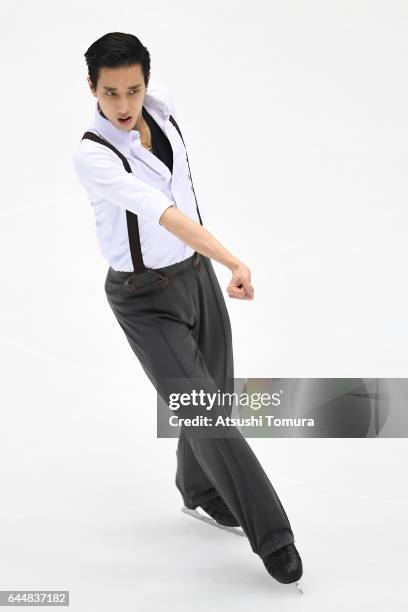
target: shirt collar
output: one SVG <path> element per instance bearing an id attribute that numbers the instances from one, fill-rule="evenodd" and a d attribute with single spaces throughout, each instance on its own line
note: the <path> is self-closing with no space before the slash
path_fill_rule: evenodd
<path id="1" fill-rule="evenodd" d="M 137 130 L 124 131 L 117 127 L 102 115 L 97 101 L 95 106 L 95 110 L 93 123 L 90 129 L 95 131 L 112 144 L 121 152 L 125 155 L 129 155 L 132 145 L 141 146 L 140 135 Z M 170 114 L 171 110 L 163 91 L 159 85 L 149 83 L 148 88 L 146 89 L 143 106 L 149 111 L 153 111 L 163 122 L 167 119 Z"/>

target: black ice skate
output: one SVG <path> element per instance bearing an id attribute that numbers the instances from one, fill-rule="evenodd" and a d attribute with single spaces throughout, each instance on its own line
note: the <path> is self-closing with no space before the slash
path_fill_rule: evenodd
<path id="1" fill-rule="evenodd" d="M 303 592 L 298 582 L 303 574 L 303 568 L 300 556 L 293 542 L 274 551 L 268 555 L 261 558 L 269 574 L 279 582 L 281 583 L 288 584 L 295 582 L 298 589 L 302 594 Z"/>
<path id="2" fill-rule="evenodd" d="M 236 529 L 236 527 L 240 527 L 240 524 L 231 512 L 228 507 L 220 496 L 219 496 L 199 506 L 210 516 L 206 516 L 194 509 L 183 507 L 182 511 L 192 516 L 210 524 L 227 530 L 242 536 L 246 536 L 242 529 Z"/>

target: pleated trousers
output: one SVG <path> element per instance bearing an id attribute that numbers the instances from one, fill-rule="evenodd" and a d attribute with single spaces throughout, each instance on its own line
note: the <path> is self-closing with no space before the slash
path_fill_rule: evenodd
<path id="1" fill-rule="evenodd" d="M 109 267 L 105 284 L 107 300 L 134 353 L 160 396 L 166 402 L 173 391 L 172 380 L 183 381 L 183 391 L 197 389 L 197 381 L 202 381 L 201 389 L 209 393 L 232 393 L 234 372 L 231 324 L 224 297 L 210 259 L 196 252 L 192 256 L 180 262 L 158 269 L 147 268 L 144 272 L 138 273 L 116 271 Z M 186 507 L 193 508 L 220 495 L 240 524 L 254 553 L 262 557 L 294 540 L 290 522 L 275 490 L 248 442 L 235 427 L 229 427 L 229 436 L 221 434 L 198 435 L 189 427 L 182 425 L 177 443 L 175 483 Z M 210 416 L 231 414 L 229 407 L 214 405 Z M 187 417 L 192 415 L 190 406 L 177 411 L 177 417 Z"/>

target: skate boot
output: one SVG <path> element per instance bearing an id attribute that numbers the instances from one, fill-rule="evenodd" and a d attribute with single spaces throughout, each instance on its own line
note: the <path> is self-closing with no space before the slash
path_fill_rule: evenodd
<path id="1" fill-rule="evenodd" d="M 287 584 L 299 581 L 303 573 L 302 560 L 293 542 L 274 551 L 268 555 L 261 558 L 269 574 L 279 582 L 282 583 Z M 302 592 L 298 584 L 296 584 L 297 588 Z"/>
<path id="2" fill-rule="evenodd" d="M 220 496 L 218 496 L 205 503 L 201 504 L 201 508 L 217 522 L 221 525 L 226 526 L 236 527 L 240 526 L 240 524 L 230 510 L 224 501 Z"/>
<path id="3" fill-rule="evenodd" d="M 217 527 L 231 532 L 243 537 L 247 537 L 245 533 L 242 529 L 239 523 L 226 504 L 219 495 L 205 503 L 203 503 L 199 506 L 206 514 L 198 511 L 198 509 L 185 506 L 181 508 L 182 512 L 207 523 Z"/>

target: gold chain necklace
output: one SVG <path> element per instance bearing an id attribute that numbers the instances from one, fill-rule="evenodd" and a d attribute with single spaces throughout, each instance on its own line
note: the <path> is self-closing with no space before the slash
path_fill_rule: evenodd
<path id="1" fill-rule="evenodd" d="M 140 126 L 141 128 L 143 124 L 145 130 L 147 134 L 147 139 L 146 137 L 144 142 L 142 138 L 142 133 L 141 129 L 139 130 L 141 138 L 141 144 L 150 151 L 151 151 L 151 135 L 149 127 L 145 120 L 143 116 L 142 117 L 142 121 Z"/>

